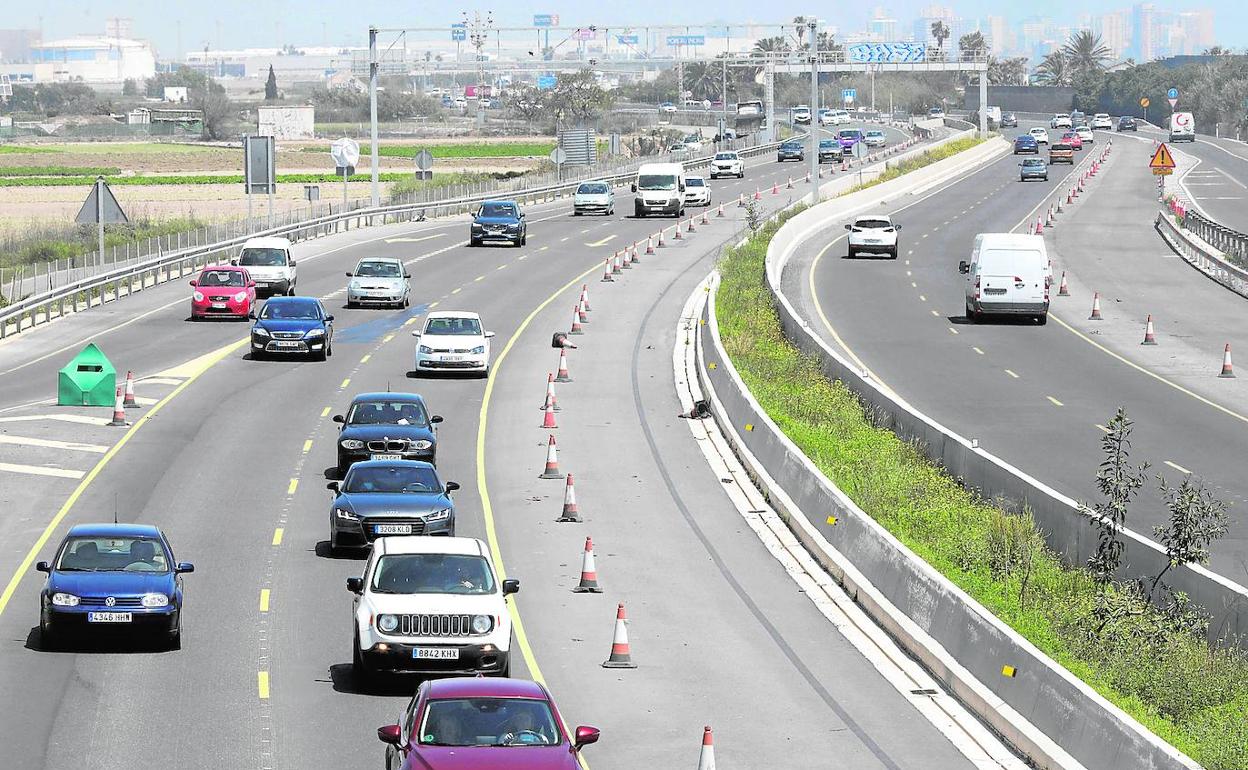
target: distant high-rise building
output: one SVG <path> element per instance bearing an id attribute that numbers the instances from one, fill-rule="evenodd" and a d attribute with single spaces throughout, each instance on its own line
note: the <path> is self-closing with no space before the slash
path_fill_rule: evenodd
<path id="1" fill-rule="evenodd" d="M 869 30 L 871 37 L 879 41 L 898 41 L 898 21 L 890 16 L 883 8 L 876 7 L 869 25 Z"/>
<path id="2" fill-rule="evenodd" d="M 1119 61 L 1125 58 L 1128 45 L 1127 19 L 1124 12 L 1116 12 L 1102 15 L 1094 19 L 1092 30 L 1101 37 L 1102 43 L 1111 51 L 1111 58 L 1115 61 Z"/>
<path id="3" fill-rule="evenodd" d="M 1019 26 L 1019 44 L 1024 53 L 1034 57 L 1040 55 L 1038 52 L 1047 35 L 1050 20 L 1033 18 L 1022 22 Z"/>
<path id="4" fill-rule="evenodd" d="M 1214 13 L 1210 9 L 1178 13 L 1178 23 L 1182 30 L 1185 47 L 1184 54 L 1199 54 L 1212 47 L 1216 44 L 1214 21 Z"/>
<path id="5" fill-rule="evenodd" d="M 1141 3 L 1132 7 L 1131 14 L 1132 40 L 1130 50 L 1137 62 L 1147 62 L 1157 59 L 1155 17 L 1155 7 L 1150 3 Z"/>
<path id="6" fill-rule="evenodd" d="M 950 28 L 952 33 L 955 19 L 952 8 L 935 5 L 930 5 L 920 9 L 919 16 L 914 23 L 913 27 L 915 40 L 935 45 L 935 40 L 931 34 L 931 28 L 934 22 L 940 21 Z M 945 43 L 945 47 L 956 46 L 957 34 L 951 34 L 949 39 Z"/>
<path id="7" fill-rule="evenodd" d="M 1001 57 L 1014 50 L 1014 41 L 1007 18 L 1000 16 L 989 16 L 986 20 L 986 28 L 985 35 L 989 46 L 989 50 L 994 56 Z"/>

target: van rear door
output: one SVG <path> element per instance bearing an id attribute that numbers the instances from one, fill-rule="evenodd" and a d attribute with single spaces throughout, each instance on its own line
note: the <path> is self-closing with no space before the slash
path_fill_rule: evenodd
<path id="1" fill-rule="evenodd" d="M 981 307 L 990 311 L 994 305 L 1006 311 L 1013 310 L 1023 311 L 1027 308 L 1034 308 L 1045 303 L 1045 278 L 1047 259 L 1042 251 L 1030 249 L 985 248 L 980 254 L 977 267 L 981 290 Z"/>

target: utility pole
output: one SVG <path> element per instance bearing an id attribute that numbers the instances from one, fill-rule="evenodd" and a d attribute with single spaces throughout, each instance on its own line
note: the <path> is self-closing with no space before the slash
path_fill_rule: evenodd
<path id="1" fill-rule="evenodd" d="M 767 128 L 765 135 L 765 142 L 774 142 L 777 136 L 775 120 L 775 102 L 774 82 L 775 76 L 774 63 L 769 57 L 764 64 L 764 105 Z"/>
<path id="2" fill-rule="evenodd" d="M 810 44 L 811 77 L 810 120 L 808 135 L 810 139 L 809 156 L 810 161 L 811 205 L 817 204 L 819 200 L 819 155 L 817 130 L 819 109 L 819 61 L 817 27 L 817 19 L 813 16 L 808 19 L 808 31 Z"/>
<path id="3" fill-rule="evenodd" d="M 464 11 L 462 15 L 464 25 L 468 30 L 468 36 L 475 50 L 477 74 L 477 101 L 476 124 L 479 129 L 485 126 L 484 80 L 485 78 L 483 56 L 483 49 L 488 40 L 490 32 L 494 25 L 491 11 L 487 11 L 484 19 L 478 11 L 470 18 L 468 12 Z"/>
<path id="4" fill-rule="evenodd" d="M 377 94 L 379 70 L 379 65 L 377 49 L 377 39 L 378 29 L 374 26 L 369 27 L 369 53 L 370 71 L 369 94 L 371 153 L 371 204 L 374 208 L 380 205 L 378 123 L 377 110 Z"/>

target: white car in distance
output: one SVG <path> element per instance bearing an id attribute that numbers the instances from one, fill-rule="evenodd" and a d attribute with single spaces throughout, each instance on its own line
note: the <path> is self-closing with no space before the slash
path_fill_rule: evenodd
<path id="1" fill-rule="evenodd" d="M 1091 124 L 1091 128 L 1094 130 L 1113 130 L 1113 122 L 1111 116 L 1105 113 L 1098 113 L 1094 115 Z"/>
<path id="2" fill-rule="evenodd" d="M 400 308 L 406 308 L 410 302 L 410 274 L 406 269 L 401 259 L 382 257 L 360 259 L 354 270 L 345 274 L 349 279 L 347 287 L 346 306 L 350 308 L 366 305 L 389 305 Z"/>
<path id="3" fill-rule="evenodd" d="M 1088 125 L 1081 125 L 1074 128 L 1075 133 L 1084 144 L 1095 143 L 1095 136 L 1093 131 Z"/>
<path id="4" fill-rule="evenodd" d="M 877 129 L 866 129 L 863 134 L 863 142 L 868 147 L 882 147 L 887 145 L 887 137 L 883 130 Z"/>
<path id="5" fill-rule="evenodd" d="M 711 202 L 711 191 L 704 178 L 696 176 L 688 176 L 685 180 L 686 187 L 685 192 L 685 204 L 695 206 L 709 206 Z"/>
<path id="6" fill-rule="evenodd" d="M 1049 144 L 1049 136 L 1047 130 L 1041 127 L 1035 127 L 1029 130 L 1029 134 L 1036 140 L 1038 144 Z"/>
<path id="7" fill-rule="evenodd" d="M 744 178 L 744 163 L 737 151 L 719 151 L 714 157 L 710 165 L 709 176 L 713 180 L 723 176 L 734 176 L 738 178 Z"/>
<path id="8" fill-rule="evenodd" d="M 825 126 L 849 124 L 851 121 L 851 117 L 847 111 L 843 109 L 832 109 L 825 112 L 821 112 L 820 119 L 821 124 Z"/>
<path id="9" fill-rule="evenodd" d="M 368 683 L 379 674 L 397 672 L 511 675 L 512 627 L 505 596 L 519 591 L 519 580 L 499 580 L 485 543 L 473 537 L 393 536 L 376 539 L 361 577 L 347 578 L 347 589 L 353 593 L 353 672 L 358 682 Z"/>
<path id="10" fill-rule="evenodd" d="M 848 257 L 853 258 L 862 253 L 883 253 L 896 260 L 898 253 L 898 232 L 902 227 L 894 223 L 888 214 L 868 214 L 857 216 L 852 224 L 846 224 L 845 228 L 849 231 L 848 242 Z"/>
<path id="11" fill-rule="evenodd" d="M 576 217 L 586 213 L 599 213 L 607 215 L 613 215 L 615 202 L 612 187 L 606 182 L 595 181 L 581 183 L 575 192 L 573 203 L 573 212 Z"/>
<path id="12" fill-rule="evenodd" d="M 428 314 L 424 326 L 411 334 L 419 338 L 415 356 L 415 369 L 417 373 L 438 371 L 461 372 L 474 372 L 487 377 L 490 369 L 490 341 L 495 332 L 483 330 L 479 316 L 476 312 L 458 311 L 441 311 Z"/>
<path id="13" fill-rule="evenodd" d="M 1055 114 L 1053 118 L 1050 121 L 1050 129 L 1068 128 L 1067 129 L 1073 128 L 1072 120 L 1070 116 L 1066 114 Z"/>

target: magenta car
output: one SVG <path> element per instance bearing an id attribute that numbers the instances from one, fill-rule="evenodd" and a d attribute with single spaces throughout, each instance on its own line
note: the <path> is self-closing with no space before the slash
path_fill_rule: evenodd
<path id="1" fill-rule="evenodd" d="M 401 717 L 401 722 L 378 728 L 378 738 L 387 745 L 386 770 L 537 770 L 579 770 L 578 755 L 581 748 L 598 740 L 599 729 L 579 725 L 570 738 L 565 731 L 562 720 L 547 690 L 538 683 L 518 679 L 477 677 L 424 680 Z"/>

